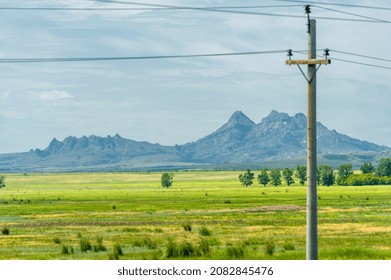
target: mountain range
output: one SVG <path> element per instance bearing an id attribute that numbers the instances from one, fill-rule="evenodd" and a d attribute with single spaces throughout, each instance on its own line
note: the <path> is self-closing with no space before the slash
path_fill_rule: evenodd
<path id="1" fill-rule="evenodd" d="M 157 170 L 190 168 L 245 168 L 255 166 L 259 167 L 266 166 L 272 167 L 293 166 L 306 163 L 307 119 L 305 115 L 301 113 L 291 116 L 274 110 L 257 124 L 240 111 L 235 112 L 226 123 L 214 132 L 196 141 L 182 145 L 166 146 L 126 139 L 118 135 L 105 137 L 93 136 L 79 138 L 72 136 L 68 137 L 61 141 L 54 138 L 45 150 L 33 149 L 28 152 L 7 154 L 0 154 L 0 172 L 67 171 L 115 171 L 138 170 Z M 375 162 L 382 157 L 389 157 L 391 153 L 391 148 L 359 140 L 326 128 L 321 123 L 317 123 L 317 134 L 318 158 L 320 163 L 328 163 L 334 166 L 341 163 L 352 163 L 356 166 L 368 161 Z"/>

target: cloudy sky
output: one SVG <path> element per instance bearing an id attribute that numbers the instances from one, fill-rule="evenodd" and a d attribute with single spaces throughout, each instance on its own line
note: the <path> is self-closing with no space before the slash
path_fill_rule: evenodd
<path id="1" fill-rule="evenodd" d="M 196 140 L 212 132 L 225 123 L 234 111 L 241 110 L 258 124 L 272 109 L 292 115 L 307 111 L 307 84 L 297 67 L 285 65 L 286 53 L 241 56 L 74 62 L 19 63 L 3 61 L 6 59 L 33 58 L 111 57 L 162 56 L 280 50 L 303 50 L 307 49 L 306 19 L 301 17 L 284 17 L 280 15 L 304 16 L 303 4 L 296 1 L 208 0 L 138 0 L 138 3 L 192 7 L 253 6 L 289 6 L 241 9 L 237 8 L 228 11 L 243 11 L 252 13 L 234 13 L 187 9 L 168 9 L 106 1 L 76 0 L 36 0 L 10 1 L 0 0 L 0 153 L 27 151 L 32 148 L 45 148 L 53 137 L 62 140 L 68 136 L 98 135 L 103 136 L 118 134 L 126 138 L 167 145 L 182 144 Z M 348 21 L 324 18 L 339 18 L 365 20 L 380 19 L 391 22 L 391 6 L 389 1 L 339 1 L 348 4 L 385 7 L 390 9 L 375 9 L 328 5 L 337 1 L 323 0 L 312 7 L 312 17 L 317 17 L 317 49 L 329 48 L 340 52 L 331 52 L 332 64 L 318 70 L 318 120 L 329 128 L 359 139 L 391 146 L 391 71 L 390 53 L 391 23 Z M 383 66 L 387 68 L 378 68 L 338 61 L 333 58 Z M 389 61 L 371 59 L 340 53 L 346 52 L 384 59 Z M 8 9 L 4 8 L 65 8 L 69 10 Z M 295 53 L 293 58 L 300 59 L 306 56 Z"/>

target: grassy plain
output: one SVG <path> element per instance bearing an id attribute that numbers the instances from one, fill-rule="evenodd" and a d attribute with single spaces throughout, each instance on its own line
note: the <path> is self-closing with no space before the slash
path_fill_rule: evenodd
<path id="1" fill-rule="evenodd" d="M 273 187 L 264 187 L 256 183 L 248 188 L 241 186 L 238 180 L 239 171 L 216 171 L 200 172 L 175 172 L 173 187 L 164 190 L 160 185 L 160 173 L 81 173 L 59 174 L 7 174 L 5 188 L 0 189 L 0 228 L 9 230 L 8 234 L 0 234 L 0 259 L 110 259 L 117 251 L 117 257 L 124 259 L 305 259 L 305 216 L 306 188 L 298 185 Z M 319 224 L 319 259 L 391 259 L 391 186 L 341 187 L 322 187 L 318 188 Z M 90 243 L 91 247 L 81 247 L 82 242 Z"/>

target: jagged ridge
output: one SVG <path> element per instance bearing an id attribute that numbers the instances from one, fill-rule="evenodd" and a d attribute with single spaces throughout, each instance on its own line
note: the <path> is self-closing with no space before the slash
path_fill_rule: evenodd
<path id="1" fill-rule="evenodd" d="M 196 164 L 259 163 L 276 160 L 284 161 L 288 160 L 295 161 L 304 159 L 306 154 L 306 133 L 307 119 L 305 115 L 301 113 L 291 116 L 273 110 L 269 115 L 262 119 L 260 123 L 256 124 L 240 111 L 235 112 L 227 122 L 214 132 L 194 142 L 172 147 L 131 140 L 123 138 L 117 134 L 113 137 L 85 136 L 78 138 L 71 136 L 59 142 L 55 137 L 45 150 L 32 150 L 28 153 L 6 154 L 0 156 L 0 171 L 31 170 L 85 170 L 130 169 L 156 166 L 187 166 Z M 327 128 L 318 122 L 318 155 L 324 155 L 325 159 L 335 161 L 339 155 L 357 153 L 388 153 L 390 148 L 355 139 Z M 369 159 L 369 154 L 362 157 Z"/>

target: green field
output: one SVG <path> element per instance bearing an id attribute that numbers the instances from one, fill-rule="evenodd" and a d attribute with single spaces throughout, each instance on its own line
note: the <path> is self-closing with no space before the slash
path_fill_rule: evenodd
<path id="1" fill-rule="evenodd" d="M 160 173 L 100 173 L 46 174 L 7 174 L 6 187 L 0 189 L 0 239 L 0 259 L 106 259 L 118 257 L 122 259 L 305 259 L 305 217 L 306 187 L 295 186 L 264 187 L 256 183 L 248 188 L 241 186 L 238 180 L 239 171 L 175 172 L 173 187 L 164 190 L 160 185 Z M 391 186 L 341 187 L 322 187 L 318 187 L 319 224 L 319 259 L 391 259 Z"/>

